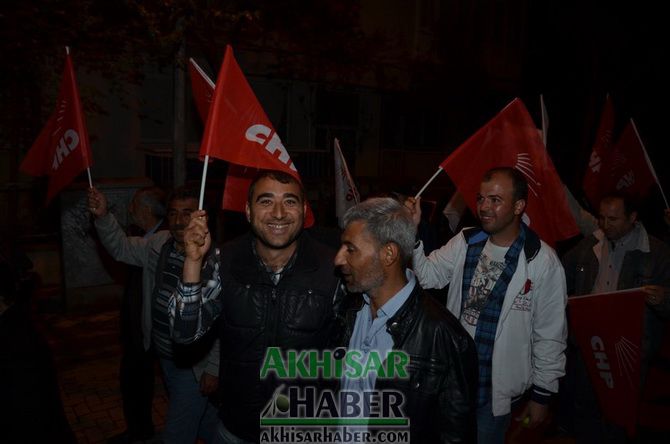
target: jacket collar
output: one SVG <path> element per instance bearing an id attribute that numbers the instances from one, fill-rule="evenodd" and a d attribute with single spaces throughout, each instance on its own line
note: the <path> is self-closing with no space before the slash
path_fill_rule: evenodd
<path id="1" fill-rule="evenodd" d="M 402 344 L 405 335 L 416 318 L 417 308 L 419 301 L 419 295 L 422 290 L 417 280 L 417 282 L 407 300 L 386 323 L 387 330 L 392 337 L 395 345 Z M 365 303 L 363 296 L 359 293 L 345 295 L 344 298 L 348 300 L 344 303 L 344 334 L 341 336 L 337 335 L 342 338 L 339 345 L 347 347 L 351 338 L 356 320 L 357 314 L 364 307 Z"/>
<path id="2" fill-rule="evenodd" d="M 239 241 L 231 252 L 234 256 L 231 265 L 231 273 L 242 282 L 250 282 L 257 281 L 268 274 L 263 269 L 258 259 L 254 253 L 251 243 L 256 241 L 255 236 L 249 232 L 241 237 Z M 297 245 L 295 262 L 291 270 L 287 274 L 310 272 L 314 271 L 318 269 L 318 259 L 313 249 L 311 240 L 306 232 L 303 231 L 296 241 Z M 226 254 L 225 247 L 221 253 Z"/>
<path id="3" fill-rule="evenodd" d="M 417 283 L 407 300 L 400 308 L 393 317 L 388 320 L 386 324 L 388 332 L 392 336 L 395 347 L 403 343 L 405 335 L 409 332 L 411 325 L 415 322 L 416 316 L 418 312 L 419 296 L 421 289 L 420 285 Z"/>
<path id="4" fill-rule="evenodd" d="M 643 253 L 650 253 L 650 246 L 649 237 L 643 225 L 639 222 L 635 222 L 634 230 L 639 230 L 636 246 L 629 251 L 640 251 Z M 604 233 L 600 228 L 592 234 L 596 241 L 593 247 L 593 251 L 600 263 L 602 257 L 601 253 L 605 243 L 607 240 Z"/>
<path id="5" fill-rule="evenodd" d="M 536 257 L 541 247 L 541 242 L 539 237 L 533 230 L 526 226 L 526 240 L 524 244 L 524 253 L 526 258 L 526 262 L 529 263 Z M 475 243 L 483 242 L 488 239 L 488 234 L 479 227 L 471 227 L 463 230 L 463 235 L 467 244 L 471 245 Z"/>

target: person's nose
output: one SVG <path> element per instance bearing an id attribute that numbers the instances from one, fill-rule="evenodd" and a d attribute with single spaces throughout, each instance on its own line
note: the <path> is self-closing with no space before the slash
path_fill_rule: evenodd
<path id="1" fill-rule="evenodd" d="M 344 257 L 345 247 L 341 246 L 336 255 L 334 259 L 334 265 L 336 266 L 340 266 L 344 264 L 345 262 Z"/>
<path id="2" fill-rule="evenodd" d="M 282 203 L 277 203 L 273 206 L 271 214 L 274 218 L 279 219 L 283 218 L 286 212 L 284 207 Z"/>

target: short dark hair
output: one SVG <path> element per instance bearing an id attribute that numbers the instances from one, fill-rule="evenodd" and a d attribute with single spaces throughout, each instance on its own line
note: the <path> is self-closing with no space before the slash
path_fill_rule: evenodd
<path id="1" fill-rule="evenodd" d="M 521 200 L 528 201 L 528 184 L 524 174 L 515 168 L 511 167 L 496 167 L 488 170 L 484 175 L 481 182 L 489 182 L 495 174 L 503 174 L 507 176 L 512 180 L 513 190 L 512 190 L 514 202 Z"/>
<path id="2" fill-rule="evenodd" d="M 200 196 L 200 192 L 196 188 L 189 186 L 185 185 L 172 190 L 167 199 L 168 205 L 175 200 L 196 199 L 194 200 L 199 201 Z"/>
<path id="3" fill-rule="evenodd" d="M 160 219 L 166 216 L 166 193 L 159 187 L 152 186 L 150 187 L 143 187 L 136 191 L 135 195 L 140 203 L 149 207 L 153 216 Z"/>
<path id="4" fill-rule="evenodd" d="M 620 200 L 623 202 L 624 212 L 626 216 L 630 216 L 633 212 L 638 213 L 638 206 L 636 201 L 628 195 L 620 192 L 610 192 L 601 198 L 600 203 L 607 201 L 616 200 Z"/>
<path id="5" fill-rule="evenodd" d="M 268 178 L 284 184 L 294 183 L 298 185 L 300 192 L 300 198 L 303 203 L 305 200 L 305 191 L 301 182 L 293 176 L 285 172 L 277 170 L 259 170 L 249 187 L 247 199 L 248 204 L 251 205 L 256 185 L 261 179 Z"/>

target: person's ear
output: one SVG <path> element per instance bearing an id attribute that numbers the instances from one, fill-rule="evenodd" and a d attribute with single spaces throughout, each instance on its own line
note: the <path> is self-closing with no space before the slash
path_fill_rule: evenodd
<path id="1" fill-rule="evenodd" d="M 381 261 L 385 266 L 389 266 L 396 262 L 399 258 L 399 249 L 398 245 L 392 242 L 389 242 L 382 247 Z"/>
<path id="2" fill-rule="evenodd" d="M 514 214 L 517 215 L 521 215 L 525 211 L 526 205 L 526 200 L 524 199 L 518 199 L 514 204 Z"/>
<path id="3" fill-rule="evenodd" d="M 250 207 L 248 202 L 246 203 L 245 204 L 245 212 L 247 221 L 250 223 L 251 221 Z"/>

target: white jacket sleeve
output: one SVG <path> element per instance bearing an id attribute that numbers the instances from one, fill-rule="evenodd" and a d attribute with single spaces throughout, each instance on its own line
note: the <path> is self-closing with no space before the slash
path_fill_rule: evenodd
<path id="1" fill-rule="evenodd" d="M 433 251 L 427 258 L 423 252 L 423 244 L 420 242 L 418 247 L 413 250 L 413 269 L 418 279 L 421 286 L 426 289 L 431 288 L 435 288 L 440 289 L 449 284 L 453 276 L 458 256 L 463 247 L 464 241 L 462 232 L 455 236 L 446 244 L 440 248 Z"/>
<path id="2" fill-rule="evenodd" d="M 532 322 L 532 384 L 553 393 L 558 393 L 558 379 L 565 374 L 567 327 L 566 312 L 567 296 L 564 270 L 556 255 L 551 251 L 543 269 L 544 273 L 535 283 L 534 293 L 538 295 L 534 309 L 534 316 Z"/>
<path id="3" fill-rule="evenodd" d="M 148 240 L 141 237 L 128 237 L 120 226 L 113 214 L 109 213 L 101 218 L 96 218 L 94 223 L 101 241 L 106 250 L 115 260 L 123 262 L 127 264 L 143 267 L 147 265 L 151 247 Z"/>

